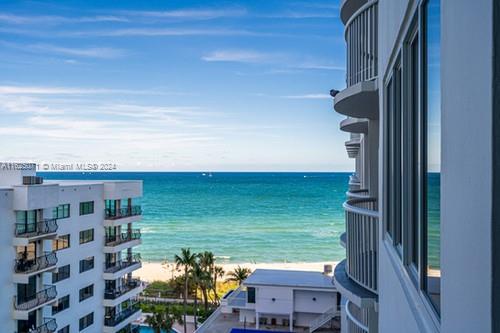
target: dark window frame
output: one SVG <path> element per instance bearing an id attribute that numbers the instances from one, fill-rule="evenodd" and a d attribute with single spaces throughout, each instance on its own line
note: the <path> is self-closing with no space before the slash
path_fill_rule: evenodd
<path id="1" fill-rule="evenodd" d="M 89 229 L 83 230 L 79 232 L 79 243 L 80 245 L 88 243 L 94 241 L 94 229 L 93 228 Z"/>
<path id="2" fill-rule="evenodd" d="M 84 316 L 79 319 L 79 331 L 82 331 L 87 328 L 94 324 L 94 312 L 92 312 Z"/>
<path id="3" fill-rule="evenodd" d="M 95 265 L 95 260 L 94 256 L 89 256 L 79 261 L 79 273 L 83 273 L 88 271 L 94 269 Z"/>
<path id="4" fill-rule="evenodd" d="M 79 207 L 79 216 L 92 214 L 94 213 L 94 201 L 87 201 L 85 202 L 80 202 Z"/>
<path id="5" fill-rule="evenodd" d="M 59 269 L 57 273 L 55 272 L 52 273 L 52 283 L 54 284 L 64 280 L 70 278 L 71 275 L 70 264 L 68 264 L 57 268 Z"/>
<path id="6" fill-rule="evenodd" d="M 65 310 L 70 308 L 70 296 L 69 294 L 62 297 L 57 300 L 57 306 L 52 306 L 52 315 L 55 315 Z"/>
<path id="7" fill-rule="evenodd" d="M 60 219 L 69 218 L 70 216 L 70 204 L 61 204 L 54 208 L 53 209 L 53 218 Z"/>
<path id="8" fill-rule="evenodd" d="M 79 302 L 82 302 L 94 296 L 94 284 L 91 284 L 87 286 L 80 289 L 79 292 Z"/>

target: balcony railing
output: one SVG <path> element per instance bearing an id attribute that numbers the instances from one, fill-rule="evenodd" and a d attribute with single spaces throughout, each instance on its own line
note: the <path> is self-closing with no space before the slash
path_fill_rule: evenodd
<path id="1" fill-rule="evenodd" d="M 39 326 L 35 329 L 34 330 L 30 330 L 29 332 L 38 333 L 51 333 L 56 332 L 57 328 L 57 324 L 55 319 L 53 318 L 44 318 L 44 324 L 43 324 Z"/>
<path id="2" fill-rule="evenodd" d="M 17 259 L 15 262 L 15 273 L 28 274 L 43 270 L 50 267 L 55 267 L 58 261 L 57 257 L 56 252 L 47 252 L 43 255 L 32 259 Z"/>
<path id="3" fill-rule="evenodd" d="M 23 185 L 38 185 L 43 184 L 43 177 L 35 176 L 23 176 L 22 181 Z"/>
<path id="4" fill-rule="evenodd" d="M 104 298 L 107 299 L 111 299 L 109 300 L 115 299 L 136 288 L 137 288 L 141 285 L 141 281 L 138 279 L 130 279 L 122 284 L 122 286 L 116 288 L 108 289 L 105 290 Z"/>
<path id="5" fill-rule="evenodd" d="M 30 237 L 34 237 L 46 234 L 51 234 L 56 232 L 58 228 L 57 219 L 45 219 L 39 222 L 29 223 L 16 223 L 15 234 L 16 237 L 24 237 L 28 238 Z"/>
<path id="6" fill-rule="evenodd" d="M 348 186 L 349 184 L 349 190 L 356 190 L 360 189 L 361 184 L 359 179 L 357 175 L 356 174 L 352 174 L 354 175 L 349 176 L 349 181 Z"/>
<path id="7" fill-rule="evenodd" d="M 139 239 L 141 238 L 141 234 L 140 229 L 135 229 L 128 232 L 122 232 L 121 234 L 115 235 L 110 235 L 106 236 L 105 241 L 105 245 L 108 246 L 115 246 L 128 242 Z"/>
<path id="8" fill-rule="evenodd" d="M 367 325 L 368 320 L 366 311 L 359 308 L 348 300 L 345 305 L 345 309 L 347 322 L 347 328 L 346 332 L 351 333 L 369 333 L 369 329 Z"/>
<path id="9" fill-rule="evenodd" d="M 129 305 L 129 307 L 124 310 L 113 315 L 106 315 L 104 319 L 104 325 L 109 327 L 113 327 L 117 325 L 125 320 L 140 310 L 139 303 L 137 302 Z"/>
<path id="10" fill-rule="evenodd" d="M 106 208 L 105 211 L 105 215 L 106 219 L 115 219 L 128 217 L 132 216 L 141 215 L 142 213 L 142 209 L 140 205 L 137 205 L 133 206 L 123 207 L 119 209 L 114 209 Z"/>
<path id="11" fill-rule="evenodd" d="M 104 273 L 114 273 L 133 265 L 141 262 L 141 259 L 140 254 L 136 253 L 136 254 L 129 256 L 125 259 L 123 259 L 113 262 L 109 262 L 105 263 Z"/>
<path id="12" fill-rule="evenodd" d="M 378 226 L 378 221 L 377 200 L 371 197 L 359 199 L 349 199 L 343 204 L 346 215 L 346 222 L 347 246 L 346 250 L 347 256 L 347 273 L 351 279 L 355 280 L 359 284 L 373 292 L 377 293 L 377 278 Z"/>
<path id="13" fill-rule="evenodd" d="M 367 198 L 369 195 L 369 190 L 367 189 L 359 189 L 355 190 L 348 190 L 350 191 L 346 192 L 346 197 L 347 195 L 348 199 L 355 198 Z"/>
<path id="14" fill-rule="evenodd" d="M 14 309 L 22 311 L 28 311 L 39 306 L 48 302 L 56 299 L 57 295 L 56 286 L 48 286 L 43 290 L 38 292 L 31 297 L 25 297 L 21 299 L 14 295 Z"/>
<path id="15" fill-rule="evenodd" d="M 363 81 L 368 81 L 376 78 L 378 73 L 377 62 L 377 56 L 378 52 L 377 48 L 378 0 L 371 0 L 357 11 L 346 24 L 345 37 L 347 44 L 347 74 L 346 81 L 348 87 Z"/>

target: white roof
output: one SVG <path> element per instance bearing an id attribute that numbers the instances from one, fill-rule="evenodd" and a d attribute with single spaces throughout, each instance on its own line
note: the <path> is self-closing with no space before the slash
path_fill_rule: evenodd
<path id="1" fill-rule="evenodd" d="M 281 270 L 269 269 L 256 269 L 244 282 L 245 285 L 255 285 L 278 286 L 284 286 L 302 288 L 312 288 L 331 289 L 335 290 L 332 277 L 324 274 L 322 272 L 308 271 Z"/>

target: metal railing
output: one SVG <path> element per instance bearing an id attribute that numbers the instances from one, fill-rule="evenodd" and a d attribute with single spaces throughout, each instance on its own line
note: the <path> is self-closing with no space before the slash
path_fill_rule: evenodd
<path id="1" fill-rule="evenodd" d="M 378 16 L 378 0 L 371 0 L 359 9 L 349 20 L 346 24 L 345 35 L 347 46 L 347 64 L 346 83 L 348 87 L 363 81 L 368 81 L 376 78 L 378 73 L 377 62 L 378 52 L 377 48 L 378 38 L 377 34 Z"/>
<path id="2" fill-rule="evenodd" d="M 346 192 L 346 195 L 349 199 L 354 198 L 367 198 L 369 195 L 369 190 L 367 189 L 359 189 L 355 190 L 350 190 Z"/>
<path id="3" fill-rule="evenodd" d="M 28 331 L 34 333 L 51 333 L 56 332 L 57 328 L 57 324 L 55 319 L 53 318 L 44 318 L 44 323 L 33 330 Z"/>
<path id="4" fill-rule="evenodd" d="M 122 232 L 121 234 L 115 235 L 109 235 L 105 237 L 105 245 L 108 246 L 115 246 L 131 241 L 136 240 L 141 238 L 141 234 L 140 229 L 134 229 L 129 232 Z"/>
<path id="5" fill-rule="evenodd" d="M 142 213 L 142 209 L 140 205 L 133 205 L 135 206 L 131 206 L 123 207 L 118 209 L 114 209 L 106 208 L 105 211 L 105 215 L 106 219 L 115 219 L 128 217 L 132 216 L 141 215 Z"/>
<path id="6" fill-rule="evenodd" d="M 348 186 L 349 184 L 349 190 L 356 190 L 360 189 L 361 184 L 359 179 L 357 175 L 354 174 L 349 176 L 349 181 Z"/>
<path id="7" fill-rule="evenodd" d="M 45 286 L 45 289 L 36 293 L 31 297 L 27 297 L 20 299 L 16 296 L 14 296 L 14 309 L 22 311 L 28 311 L 34 308 L 50 301 L 56 299 L 57 295 L 56 286 Z"/>
<path id="8" fill-rule="evenodd" d="M 115 299 L 134 289 L 139 287 L 141 285 L 141 281 L 138 279 L 132 279 L 125 281 L 121 286 L 116 288 L 106 289 L 104 293 L 104 298 L 107 299 Z"/>
<path id="9" fill-rule="evenodd" d="M 137 253 L 130 256 L 129 256 L 125 259 L 121 259 L 117 261 L 113 262 L 109 262 L 105 263 L 104 273 L 114 273 L 121 270 L 133 265 L 141 262 L 141 258 L 140 254 Z"/>
<path id="10" fill-rule="evenodd" d="M 377 292 L 378 240 L 378 219 L 377 202 L 376 198 L 370 197 L 358 199 L 349 199 L 343 205 L 346 216 L 346 222 L 347 246 L 346 250 L 347 258 L 347 274 L 359 284 L 373 292 Z"/>
<path id="11" fill-rule="evenodd" d="M 367 317 L 368 315 L 366 311 L 359 308 L 355 305 L 348 300 L 345 305 L 346 318 L 347 324 L 347 328 L 346 333 L 369 333 L 369 329 L 367 325 L 368 319 Z"/>
<path id="12" fill-rule="evenodd" d="M 109 327 L 113 327 L 117 325 L 125 320 L 140 310 L 139 304 L 140 303 L 136 302 L 135 303 L 131 303 L 126 309 L 122 311 L 112 315 L 106 315 L 104 319 L 104 325 Z"/>
<path id="13" fill-rule="evenodd" d="M 58 261 L 57 257 L 56 252 L 47 252 L 43 255 L 32 259 L 19 259 L 15 260 L 15 268 L 14 266 L 15 273 L 21 273 L 28 274 L 42 270 L 56 265 Z"/>
<path id="14" fill-rule="evenodd" d="M 332 307 L 331 307 L 314 319 L 309 323 L 309 333 L 312 333 L 326 324 L 335 317 L 341 316 L 340 315 L 340 308 L 336 305 Z"/>
<path id="15" fill-rule="evenodd" d="M 20 237 L 33 237 L 41 235 L 55 233 L 58 228 L 57 219 L 45 219 L 39 222 L 27 223 L 15 223 L 15 236 Z"/>

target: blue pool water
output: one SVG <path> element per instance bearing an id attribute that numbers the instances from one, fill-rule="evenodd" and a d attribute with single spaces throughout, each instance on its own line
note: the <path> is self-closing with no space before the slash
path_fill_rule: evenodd
<path id="1" fill-rule="evenodd" d="M 145 326 L 140 326 L 140 333 L 154 333 L 154 330 L 152 328 Z M 171 331 L 171 333 L 176 333 L 175 331 Z M 164 332 L 163 330 L 162 332 Z"/>

